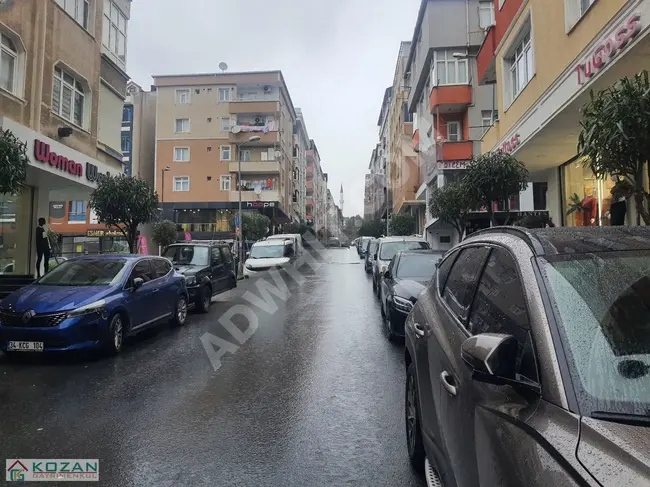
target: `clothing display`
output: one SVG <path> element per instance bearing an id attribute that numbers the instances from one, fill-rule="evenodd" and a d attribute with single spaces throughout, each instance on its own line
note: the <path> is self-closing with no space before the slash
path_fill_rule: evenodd
<path id="1" fill-rule="evenodd" d="M 621 226 L 625 225 L 625 219 L 627 206 L 625 198 L 623 198 L 618 201 L 612 204 L 610 210 L 610 220 L 612 226 Z"/>
<path id="2" fill-rule="evenodd" d="M 585 197 L 582 203 L 583 213 L 583 226 L 598 226 L 598 202 L 596 198 L 592 195 Z"/>

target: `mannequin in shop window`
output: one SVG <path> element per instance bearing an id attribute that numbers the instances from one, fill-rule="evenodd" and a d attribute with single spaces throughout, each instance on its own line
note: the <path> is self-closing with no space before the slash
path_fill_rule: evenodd
<path id="1" fill-rule="evenodd" d="M 595 195 L 595 189 L 592 185 L 585 188 L 585 197 L 582 202 L 584 226 L 598 226 L 598 216 L 599 214 L 598 201 Z"/>

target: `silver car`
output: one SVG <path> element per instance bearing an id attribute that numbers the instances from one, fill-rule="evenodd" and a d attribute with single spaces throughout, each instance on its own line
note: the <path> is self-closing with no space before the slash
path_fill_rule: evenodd
<path id="1" fill-rule="evenodd" d="M 430 249 L 429 245 L 422 237 L 406 236 L 394 236 L 392 237 L 384 237 L 378 240 L 377 251 L 370 257 L 372 261 L 373 290 L 378 298 L 380 297 L 380 287 L 381 277 L 387 268 L 390 262 L 397 252 L 401 251 Z"/>

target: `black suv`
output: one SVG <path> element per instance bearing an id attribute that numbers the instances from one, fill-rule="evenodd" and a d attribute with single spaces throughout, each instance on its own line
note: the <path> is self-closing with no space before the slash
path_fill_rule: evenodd
<path id="1" fill-rule="evenodd" d="M 219 241 L 190 241 L 173 244 L 164 251 L 163 256 L 171 261 L 175 269 L 185 276 L 190 302 L 200 311 L 204 313 L 208 311 L 213 296 L 237 287 L 237 282 L 233 259 L 228 242 Z"/>

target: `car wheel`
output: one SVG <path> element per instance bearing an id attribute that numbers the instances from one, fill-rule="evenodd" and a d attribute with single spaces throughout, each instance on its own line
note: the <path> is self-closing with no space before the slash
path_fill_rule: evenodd
<path id="1" fill-rule="evenodd" d="M 174 326 L 181 326 L 185 325 L 187 317 L 188 311 L 187 299 L 185 295 L 182 295 L 178 297 L 177 301 L 172 318 L 172 322 Z"/>
<path id="2" fill-rule="evenodd" d="M 198 299 L 197 306 L 198 311 L 202 313 L 207 313 L 211 304 L 212 295 L 212 291 L 210 287 L 206 285 L 202 289 Z"/>
<path id="3" fill-rule="evenodd" d="M 125 330 L 125 323 L 124 316 L 120 313 L 116 313 L 110 318 L 108 329 L 108 335 L 105 342 L 105 350 L 110 355 L 115 355 L 120 353 L 123 346 Z"/>
<path id="4" fill-rule="evenodd" d="M 392 327 L 391 318 L 390 308 L 388 306 L 384 314 L 384 320 L 386 336 L 388 340 L 388 341 L 393 342 L 395 341 L 397 337 L 393 331 Z"/>
<path id="5" fill-rule="evenodd" d="M 237 287 L 237 278 L 233 276 L 232 279 L 231 289 L 233 289 Z"/>
<path id="6" fill-rule="evenodd" d="M 380 308 L 381 314 L 382 319 L 385 319 L 386 315 L 384 307 L 384 304 L 383 299 L 380 304 Z"/>
<path id="7" fill-rule="evenodd" d="M 405 406 L 407 449 L 410 462 L 412 466 L 418 473 L 422 473 L 424 469 L 425 453 L 422 435 L 419 410 L 419 399 L 414 364 L 412 363 L 407 367 L 405 394 Z"/>
<path id="8" fill-rule="evenodd" d="M 373 292 L 376 293 L 377 291 L 377 284 L 375 279 L 373 275 Z"/>

